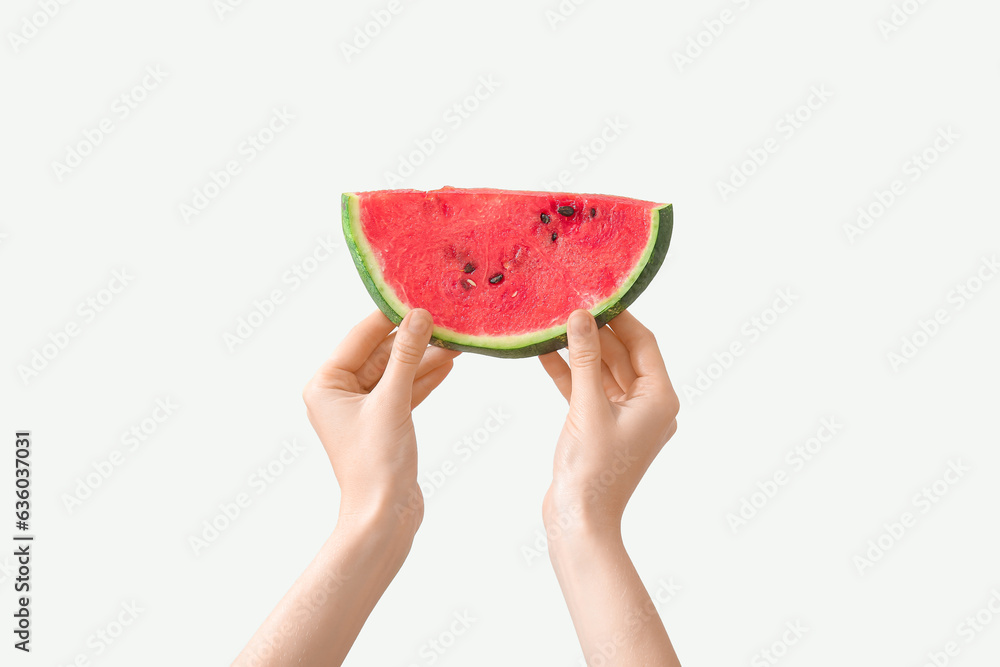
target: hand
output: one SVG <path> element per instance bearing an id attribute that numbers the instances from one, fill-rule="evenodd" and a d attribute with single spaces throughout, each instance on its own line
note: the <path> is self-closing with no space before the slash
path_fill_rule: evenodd
<path id="1" fill-rule="evenodd" d="M 679 667 L 679 662 L 658 613 L 625 549 L 620 529 L 623 510 L 651 462 L 676 430 L 679 401 L 671 385 L 653 334 L 626 311 L 599 330 L 588 311 L 572 312 L 568 326 L 569 366 L 556 352 L 540 357 L 543 365 L 569 403 L 569 412 L 556 447 L 553 481 L 542 505 L 551 561 L 562 590 L 588 664 L 615 667 L 642 665 L 649 667 Z"/>
<path id="2" fill-rule="evenodd" d="M 395 326 L 380 311 L 376 311 L 351 330 L 329 359 L 324 363 L 306 386 L 303 393 L 309 419 L 326 450 L 341 488 L 340 522 L 350 521 L 352 517 L 370 518 L 373 513 L 387 513 L 402 503 L 411 510 L 406 514 L 415 520 L 414 531 L 422 519 L 423 499 L 417 481 L 417 450 L 411 410 L 424 400 L 447 376 L 458 353 L 428 345 L 433 325 L 432 318 L 426 310 L 414 309 L 405 316 L 398 331 L 390 334 Z"/>
<path id="3" fill-rule="evenodd" d="M 310 420 L 326 450 L 341 487 L 340 515 L 333 533 L 303 573 L 257 631 L 233 664 L 238 666 L 289 667 L 341 664 L 369 615 L 406 558 L 423 514 L 423 499 L 416 481 L 416 442 L 410 411 L 447 377 L 457 353 L 438 348 L 427 348 L 433 325 L 429 312 L 415 309 L 406 315 L 397 333 L 390 335 L 394 325 L 379 311 L 372 314 L 353 329 L 305 387 L 303 394 Z M 396 521 L 390 514 L 399 502 L 408 502 L 408 510 Z"/>
<path id="4" fill-rule="evenodd" d="M 599 330 L 589 312 L 580 310 L 572 313 L 568 323 L 569 365 L 555 352 L 540 357 L 543 366 L 569 404 L 569 412 L 557 444 L 552 482 L 544 501 L 543 512 L 546 522 L 582 519 L 597 527 L 618 528 L 626 505 L 651 462 L 676 430 L 679 400 L 672 387 L 653 334 L 626 310 Z"/>

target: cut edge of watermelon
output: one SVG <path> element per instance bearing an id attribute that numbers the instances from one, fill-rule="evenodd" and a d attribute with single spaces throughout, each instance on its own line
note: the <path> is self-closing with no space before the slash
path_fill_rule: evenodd
<path id="1" fill-rule="evenodd" d="M 618 291 L 588 310 L 601 327 L 626 309 L 646 288 L 664 261 L 672 235 L 673 219 L 672 203 L 651 209 L 650 239 L 635 268 Z M 567 328 L 565 323 L 550 328 L 514 336 L 478 336 L 462 334 L 443 327 L 434 326 L 431 344 L 444 348 L 461 351 L 472 351 L 495 357 L 516 358 L 535 356 L 565 348 Z M 398 325 L 409 310 L 385 282 L 378 262 L 360 226 L 359 200 L 355 193 L 343 193 L 342 198 L 342 224 L 345 237 L 354 262 L 368 292 L 379 308 L 394 324 Z"/>

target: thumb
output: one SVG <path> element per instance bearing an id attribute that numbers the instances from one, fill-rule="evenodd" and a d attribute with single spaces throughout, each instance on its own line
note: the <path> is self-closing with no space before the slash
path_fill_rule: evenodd
<path id="1" fill-rule="evenodd" d="M 570 316 L 568 323 L 568 353 L 571 376 L 571 390 L 570 405 L 586 412 L 608 402 L 603 388 L 601 346 L 597 325 L 592 315 L 587 310 L 575 310 Z"/>
<path id="2" fill-rule="evenodd" d="M 427 348 L 432 333 L 433 321 L 429 312 L 422 309 L 413 309 L 406 315 L 401 323 L 394 339 L 389 359 L 382 377 L 377 386 L 377 391 L 393 404 L 405 405 L 408 411 L 411 401 L 413 384 L 417 370 Z"/>

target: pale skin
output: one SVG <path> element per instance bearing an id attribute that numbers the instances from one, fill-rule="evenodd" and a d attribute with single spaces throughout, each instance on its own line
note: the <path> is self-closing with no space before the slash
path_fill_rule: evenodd
<path id="1" fill-rule="evenodd" d="M 417 448 L 411 413 L 447 376 L 458 353 L 428 345 L 433 323 L 428 311 L 416 309 L 409 312 L 398 329 L 378 310 L 355 327 L 309 382 L 303 393 L 308 416 L 330 459 L 342 492 L 338 520 L 329 539 L 233 662 L 234 666 L 281 667 L 342 664 L 370 613 L 405 560 L 423 516 L 423 500 L 417 480 Z M 557 352 L 539 357 L 544 368 L 569 403 L 569 412 L 557 444 L 552 482 L 542 503 L 551 560 L 589 665 L 666 667 L 680 665 L 661 621 L 622 543 L 621 522 L 625 507 L 649 465 L 675 431 L 678 402 L 653 335 L 626 310 L 600 330 L 589 313 L 581 310 L 570 315 L 568 337 L 568 365 Z"/>

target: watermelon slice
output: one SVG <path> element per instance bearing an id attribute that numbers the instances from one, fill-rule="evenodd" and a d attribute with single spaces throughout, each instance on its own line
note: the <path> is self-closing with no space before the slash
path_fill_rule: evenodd
<path id="1" fill-rule="evenodd" d="M 350 193 L 342 195 L 343 232 L 359 273 L 372 298 L 389 319 L 398 324 L 411 308 L 427 308 L 435 320 L 432 343 L 441 347 L 507 358 L 534 356 L 565 347 L 567 318 L 574 309 L 588 309 L 601 326 L 630 305 L 649 284 L 666 256 L 672 229 L 672 206 L 615 196 L 445 187 L 435 191 L 395 190 Z"/>

